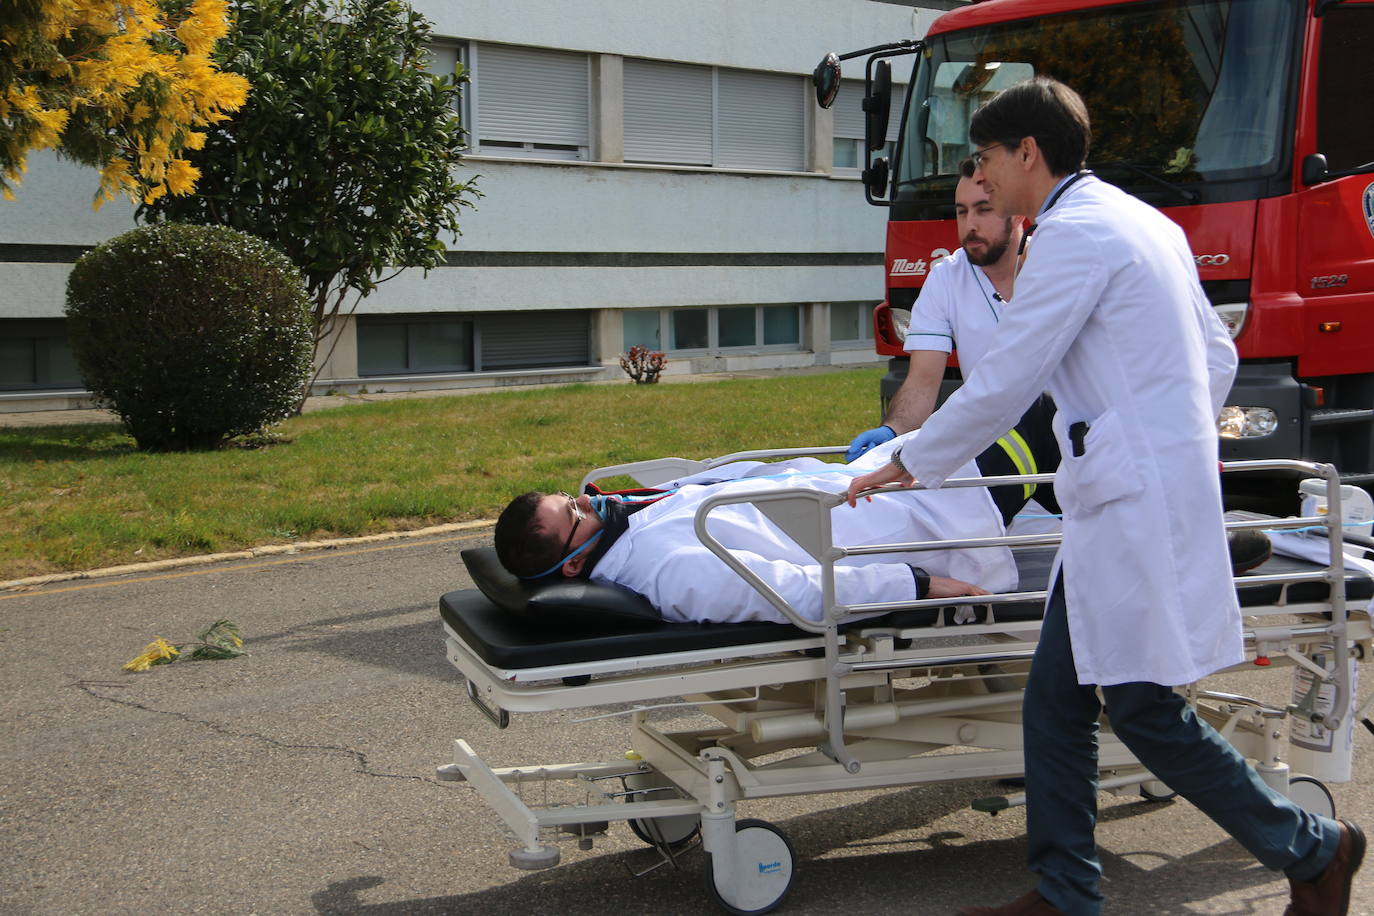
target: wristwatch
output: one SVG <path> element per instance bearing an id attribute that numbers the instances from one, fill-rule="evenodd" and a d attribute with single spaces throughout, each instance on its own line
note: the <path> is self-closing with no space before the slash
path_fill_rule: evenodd
<path id="1" fill-rule="evenodd" d="M 926 597 L 930 586 L 930 577 L 926 571 L 920 567 L 912 566 L 911 568 L 915 582 L 916 590 L 916 597 L 918 600 Z"/>

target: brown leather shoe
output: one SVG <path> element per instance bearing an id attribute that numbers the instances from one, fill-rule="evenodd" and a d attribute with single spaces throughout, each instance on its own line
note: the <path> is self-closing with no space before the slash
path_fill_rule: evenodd
<path id="1" fill-rule="evenodd" d="M 961 908 L 958 912 L 960 916 L 1063 916 L 1062 912 L 1042 897 L 1037 890 L 1033 890 L 1020 898 L 1007 904 L 997 907 L 970 906 Z"/>
<path id="2" fill-rule="evenodd" d="M 1352 821 L 1339 819 L 1340 837 L 1335 856 L 1317 879 L 1311 882 L 1290 881 L 1291 901 L 1284 916 L 1347 916 L 1353 877 L 1360 867 L 1366 848 L 1365 836 L 1359 826 Z"/>

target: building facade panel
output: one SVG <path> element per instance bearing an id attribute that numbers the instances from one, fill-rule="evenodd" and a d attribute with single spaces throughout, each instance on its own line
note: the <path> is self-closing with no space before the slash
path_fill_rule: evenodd
<path id="1" fill-rule="evenodd" d="M 884 213 L 865 204 L 859 183 L 803 173 L 786 175 L 737 173 L 673 168 L 515 162 L 493 158 L 469 159 L 466 167 L 476 174 L 484 197 L 462 216 L 462 235 L 448 241 L 453 260 L 461 262 L 467 252 L 511 251 L 590 252 L 825 252 L 830 251 L 881 252 L 885 233 Z"/>
<path id="2" fill-rule="evenodd" d="M 809 73 L 826 51 L 856 49 L 922 33 L 935 16 L 932 8 L 954 5 L 947 3 L 929 3 L 930 8 L 864 0 L 705 0 L 687 4 L 665 0 L 597 0 L 572 7 L 560 0 L 421 0 L 412 4 L 433 23 L 436 34 L 480 41 L 502 42 L 799 74 Z"/>
<path id="3" fill-rule="evenodd" d="M 554 0 L 422 0 L 414 6 L 434 23 L 436 70 L 464 60 L 473 76 L 461 110 L 476 148 L 461 169 L 486 195 L 462 215 L 463 235 L 449 240 L 445 267 L 407 271 L 383 285 L 334 328 L 319 387 L 340 390 L 385 376 L 392 387 L 438 387 L 619 376 L 618 349 L 648 333 L 670 352 L 670 373 L 876 361 L 866 327 L 867 309 L 882 297 L 883 212 L 865 205 L 856 169 L 833 160 L 853 146 L 851 118 L 820 111 L 810 97 L 809 73 L 824 51 L 855 49 L 921 33 L 939 10 L 871 0 L 716 0 L 688 5 L 636 0 L 595 0 L 576 18 Z M 69 267 L 82 251 L 134 226 L 133 206 L 121 199 L 92 210 L 97 173 L 40 152 L 12 202 L 0 203 L 0 338 L 23 321 L 60 319 Z M 572 313 L 572 345 L 548 350 L 544 367 L 515 360 L 502 315 Z M 21 409 L 40 393 L 9 384 L 0 373 L 0 410 Z M 491 355 L 500 369 L 483 368 L 482 329 L 487 328 Z M 898 62 L 896 78 L 905 83 L 910 65 Z M 676 327 L 692 345 L 674 348 Z"/>
<path id="4" fill-rule="evenodd" d="M 704 305 L 743 305 L 853 300 L 857 291 L 872 289 L 875 279 L 881 283 L 880 266 L 841 267 L 817 265 L 777 267 L 672 267 L 616 268 L 585 267 L 439 268 L 424 277 L 417 271 L 407 272 L 379 288 L 357 311 L 361 315 L 423 313 L 462 311 L 514 312 L 542 309 L 582 309 L 669 308 Z"/>

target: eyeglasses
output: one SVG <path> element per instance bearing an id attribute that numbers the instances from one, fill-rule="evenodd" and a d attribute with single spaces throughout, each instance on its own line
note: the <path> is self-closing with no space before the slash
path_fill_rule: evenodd
<path id="1" fill-rule="evenodd" d="M 970 158 L 975 168 L 980 168 L 984 165 L 986 152 L 990 150 L 1005 145 L 1001 143 L 994 143 L 976 150 L 971 154 Z"/>
<path id="2" fill-rule="evenodd" d="M 586 517 L 578 505 L 576 498 L 565 492 L 561 491 L 557 495 L 562 497 L 568 500 L 572 510 L 574 518 L 574 523 L 566 541 L 559 552 L 559 557 L 566 557 L 581 521 Z"/>

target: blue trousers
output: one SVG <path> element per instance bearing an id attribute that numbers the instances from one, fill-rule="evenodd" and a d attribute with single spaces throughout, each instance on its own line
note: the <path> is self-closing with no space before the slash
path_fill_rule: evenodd
<path id="1" fill-rule="evenodd" d="M 1023 715 L 1027 801 L 1029 868 L 1040 876 L 1039 893 L 1068 916 L 1095 916 L 1101 912 L 1103 897 L 1098 887 L 1101 871 L 1093 840 L 1097 813 L 1097 725 L 1102 706 L 1094 687 L 1078 684 L 1067 621 L 1062 580 L 1054 583 L 1025 692 Z M 1155 776 L 1203 811 L 1270 869 L 1281 869 L 1294 881 L 1315 879 L 1335 854 L 1339 836 L 1336 822 L 1308 813 L 1268 786 L 1242 756 L 1169 687 L 1146 682 L 1101 687 L 1109 720 L 1117 737 Z"/>

